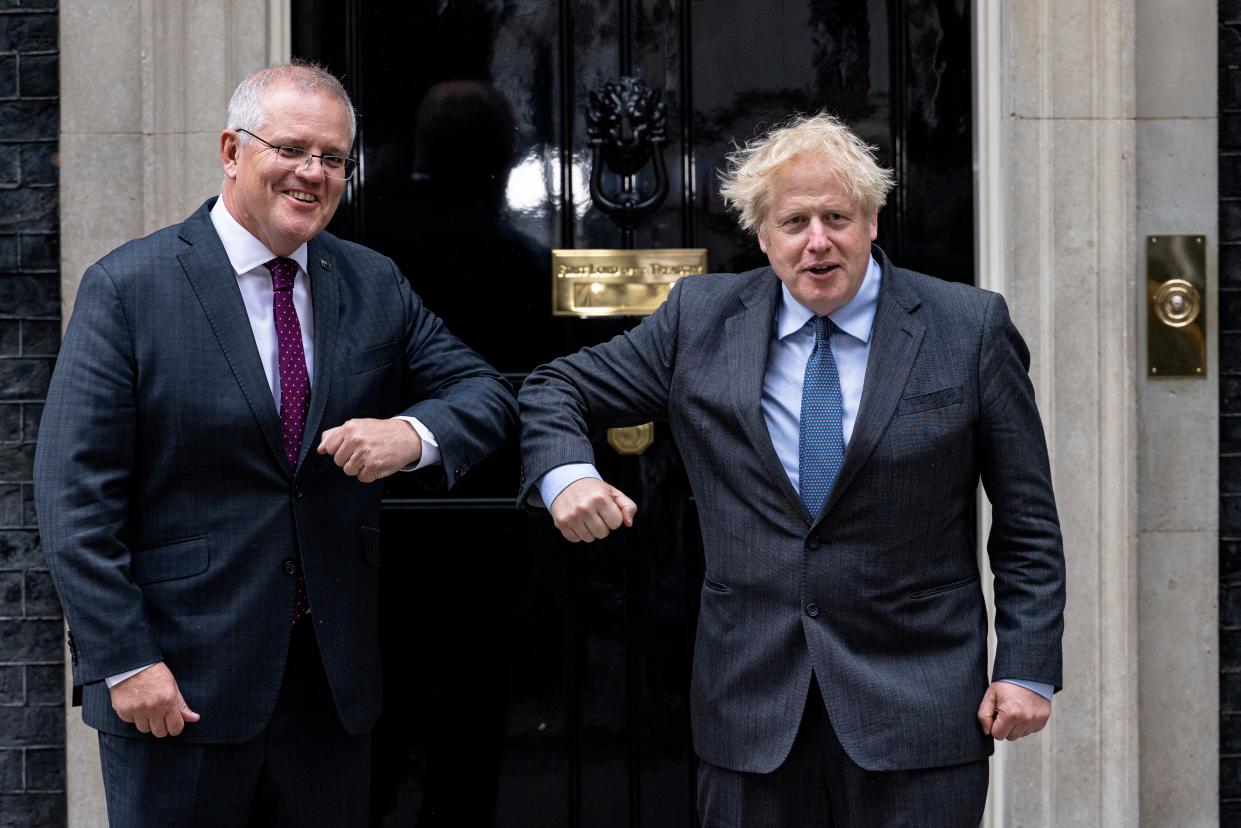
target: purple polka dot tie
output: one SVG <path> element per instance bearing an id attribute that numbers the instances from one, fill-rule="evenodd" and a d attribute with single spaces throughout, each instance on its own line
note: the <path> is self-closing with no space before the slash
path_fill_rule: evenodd
<path id="1" fill-rule="evenodd" d="M 295 473 L 303 435 L 309 399 L 310 388 L 300 324 L 293 299 L 293 288 L 299 265 L 289 258 L 278 258 L 265 263 L 272 275 L 273 289 L 273 307 L 278 346 L 278 371 L 280 395 L 280 423 L 283 445 L 290 473 Z M 308 602 L 302 570 L 299 565 L 297 572 L 292 623 L 296 623 L 307 610 Z"/>
<path id="2" fill-rule="evenodd" d="M 827 316 L 815 317 L 815 345 L 806 365 L 799 430 L 799 491 L 811 514 L 817 517 L 826 501 L 844 459 L 843 418 L 843 402 L 837 366 L 830 345 L 830 337 L 836 326 Z"/>

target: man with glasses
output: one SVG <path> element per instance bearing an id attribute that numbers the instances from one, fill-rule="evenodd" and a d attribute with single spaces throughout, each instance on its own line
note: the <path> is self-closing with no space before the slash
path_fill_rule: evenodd
<path id="1" fill-rule="evenodd" d="M 449 486 L 505 441 L 515 425 L 514 400 L 505 380 L 449 332 L 421 303 L 390 259 L 324 232 L 355 169 L 353 108 L 338 80 L 315 66 L 296 64 L 262 70 L 243 81 L 233 95 L 220 141 L 223 188 L 185 222 L 120 247 L 89 268 L 82 280 L 42 420 L 35 475 L 42 539 L 70 629 L 71 656 L 86 722 L 98 730 L 111 825 L 366 825 L 370 732 L 381 710 L 377 627 L 381 477 L 438 464 Z"/>

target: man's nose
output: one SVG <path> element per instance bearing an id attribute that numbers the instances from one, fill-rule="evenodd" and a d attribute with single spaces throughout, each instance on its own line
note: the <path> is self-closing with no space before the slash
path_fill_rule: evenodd
<path id="1" fill-rule="evenodd" d="M 305 162 L 294 170 L 300 177 L 304 177 L 313 180 L 320 180 L 324 178 L 325 174 L 321 159 L 313 155 L 307 157 Z"/>
<path id="2" fill-rule="evenodd" d="M 825 225 L 817 219 L 812 219 L 808 227 L 807 248 L 814 251 L 819 251 L 828 249 L 831 244 Z"/>

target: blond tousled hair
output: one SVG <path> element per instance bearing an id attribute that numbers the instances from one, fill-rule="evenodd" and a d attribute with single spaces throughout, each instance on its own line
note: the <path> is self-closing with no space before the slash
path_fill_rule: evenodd
<path id="1" fill-rule="evenodd" d="M 876 162 L 877 147 L 867 144 L 840 119 L 824 112 L 812 116 L 796 115 L 777 125 L 764 134 L 749 141 L 726 156 L 727 167 L 720 175 L 720 192 L 726 205 L 737 212 L 740 225 L 749 232 L 760 233 L 769 207 L 772 179 L 783 166 L 795 158 L 805 156 L 822 156 L 830 163 L 846 194 L 869 217 L 884 205 L 888 192 L 896 185 L 893 173 Z"/>

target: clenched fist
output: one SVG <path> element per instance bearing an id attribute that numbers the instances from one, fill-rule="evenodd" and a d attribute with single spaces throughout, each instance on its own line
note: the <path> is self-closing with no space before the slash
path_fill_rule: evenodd
<path id="1" fill-rule="evenodd" d="M 334 462 L 347 474 L 356 477 L 361 483 L 369 483 L 390 475 L 422 459 L 422 440 L 415 428 L 407 421 L 396 419 L 367 419 L 350 419 L 340 426 L 325 430 L 317 453 L 333 455 Z"/>
<path id="2" fill-rule="evenodd" d="M 1012 741 L 1044 729 L 1051 712 L 1051 702 L 1039 694 L 1018 685 L 1003 681 L 993 681 L 985 694 L 978 712 L 978 718 L 984 732 L 997 741 L 1006 739 Z"/>
<path id="3" fill-rule="evenodd" d="M 555 499 L 551 505 L 550 512 L 555 525 L 566 539 L 573 542 L 588 542 L 605 537 L 622 524 L 631 527 L 637 508 L 635 503 L 619 490 L 600 480 L 593 478 L 582 478 L 567 486 Z"/>
<path id="4" fill-rule="evenodd" d="M 176 736 L 183 732 L 185 724 L 200 721 L 200 716 L 188 707 L 169 668 L 161 661 L 114 685 L 110 690 L 113 709 L 122 720 L 133 725 L 142 733 L 151 733 L 157 737 Z"/>

